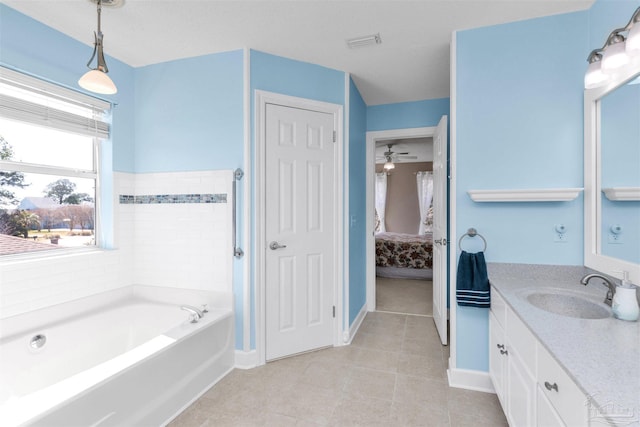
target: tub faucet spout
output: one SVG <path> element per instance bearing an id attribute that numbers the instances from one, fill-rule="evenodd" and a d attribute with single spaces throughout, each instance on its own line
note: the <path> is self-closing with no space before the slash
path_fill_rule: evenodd
<path id="1" fill-rule="evenodd" d="M 580 283 L 586 286 L 591 278 L 598 278 L 602 280 L 602 283 L 608 287 L 607 293 L 605 298 L 604 303 L 611 307 L 612 303 L 612 300 L 616 290 L 616 285 L 610 280 L 604 276 L 596 273 L 594 273 L 585 275 L 581 280 Z"/>
<path id="2" fill-rule="evenodd" d="M 184 305 L 180 307 L 182 308 L 181 309 L 186 311 L 192 314 L 191 319 L 191 323 L 197 323 L 204 315 L 204 313 L 200 310 L 199 309 L 189 305 Z"/>

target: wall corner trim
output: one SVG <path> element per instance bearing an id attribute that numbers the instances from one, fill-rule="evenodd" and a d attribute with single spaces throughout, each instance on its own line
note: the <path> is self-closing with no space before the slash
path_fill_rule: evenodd
<path id="1" fill-rule="evenodd" d="M 492 383 L 488 372 L 459 369 L 453 369 L 449 368 L 447 371 L 449 386 L 452 387 L 495 394 L 495 390 Z"/>
<path id="2" fill-rule="evenodd" d="M 348 345 L 351 343 L 363 321 L 367 313 L 367 304 L 365 303 L 351 325 L 348 332 L 345 330 L 344 343 Z"/>
<path id="3" fill-rule="evenodd" d="M 240 369 L 251 369 L 257 367 L 259 362 L 258 357 L 257 351 L 255 349 L 249 351 L 235 350 L 235 368 Z"/>

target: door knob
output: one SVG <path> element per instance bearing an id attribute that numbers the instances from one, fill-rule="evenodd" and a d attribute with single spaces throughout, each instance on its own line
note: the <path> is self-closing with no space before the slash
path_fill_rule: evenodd
<path id="1" fill-rule="evenodd" d="M 277 242 L 276 241 L 272 241 L 269 245 L 269 248 L 272 250 L 274 250 L 286 248 L 286 245 L 281 245 Z"/>

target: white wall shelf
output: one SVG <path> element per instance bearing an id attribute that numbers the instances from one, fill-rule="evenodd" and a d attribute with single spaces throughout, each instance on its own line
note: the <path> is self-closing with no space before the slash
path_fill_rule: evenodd
<path id="1" fill-rule="evenodd" d="M 584 188 L 554 188 L 552 189 L 521 189 L 499 190 L 468 190 L 467 193 L 474 202 L 558 202 L 575 200 Z"/>
<path id="2" fill-rule="evenodd" d="M 614 201 L 640 201 L 640 187 L 613 187 L 611 188 L 603 188 L 602 191 L 609 200 Z"/>

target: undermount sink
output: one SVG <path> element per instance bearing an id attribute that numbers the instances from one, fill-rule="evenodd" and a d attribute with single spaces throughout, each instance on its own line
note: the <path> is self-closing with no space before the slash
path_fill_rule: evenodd
<path id="1" fill-rule="evenodd" d="M 574 318 L 591 319 L 603 319 L 611 316 L 611 309 L 603 303 L 596 302 L 588 298 L 577 293 L 561 292 L 550 290 L 531 291 L 526 297 L 526 300 L 534 306 L 548 312 Z"/>

